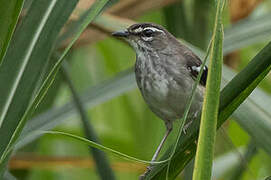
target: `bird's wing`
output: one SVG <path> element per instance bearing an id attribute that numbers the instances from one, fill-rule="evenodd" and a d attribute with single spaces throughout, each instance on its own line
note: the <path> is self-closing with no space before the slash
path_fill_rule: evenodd
<path id="1" fill-rule="evenodd" d="M 202 62 L 199 57 L 194 54 L 194 53 L 190 51 L 186 51 L 184 54 L 184 57 L 186 61 L 186 65 L 191 74 L 191 76 L 195 79 L 196 79 L 199 73 L 201 68 Z M 208 73 L 208 69 L 206 65 L 205 65 L 203 69 L 203 71 L 202 75 L 200 79 L 200 84 L 204 86 L 206 85 L 207 77 Z"/>

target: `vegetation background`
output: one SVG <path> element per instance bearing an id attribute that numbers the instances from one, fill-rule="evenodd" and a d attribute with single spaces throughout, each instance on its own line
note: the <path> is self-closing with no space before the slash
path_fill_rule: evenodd
<path id="1" fill-rule="evenodd" d="M 14 131 L 12 124 L 17 128 L 20 121 L 10 122 L 8 114 L 16 114 L 17 110 L 19 115 L 10 119 L 23 119 L 21 106 L 30 107 L 39 89 L 56 61 L 70 44 L 78 32 L 83 29 L 80 23 L 84 24 L 87 11 L 98 13 L 98 7 L 103 8 L 103 12 L 90 24 L 86 28 L 65 57 L 63 64 L 52 85 L 32 116 L 28 118 L 21 135 L 14 145 L 15 150 L 8 163 L 8 168 L 0 167 L 5 170 L 4 179 L 34 180 L 117 179 L 136 179 L 145 170 L 146 165 L 132 161 L 128 161 L 111 153 L 101 153 L 80 142 L 63 136 L 48 134 L 43 135 L 37 134 L 35 130 L 53 130 L 65 132 L 85 137 L 92 140 L 98 140 L 102 145 L 140 159 L 150 160 L 165 131 L 164 124 L 148 109 L 135 85 L 132 69 L 135 62 L 135 53 L 127 44 L 110 36 L 111 32 L 128 26 L 136 22 L 153 22 L 164 26 L 177 37 L 186 41 L 198 51 L 205 51 L 211 37 L 215 10 L 213 0 L 113 0 L 108 2 L 104 8 L 102 4 L 94 6 L 94 0 L 72 0 L 68 3 L 62 0 L 51 0 L 46 2 L 42 0 L 24 0 L 15 0 L 8 2 L 0 0 L 0 22 L 15 22 L 9 24 L 10 29 L 0 28 L 1 37 L 0 66 L 0 138 L 3 145 L 8 133 Z M 269 73 L 264 79 L 254 93 L 218 131 L 216 139 L 213 175 L 213 179 L 235 179 L 250 180 L 263 179 L 271 175 L 271 95 L 271 78 Z M 247 66 L 249 62 L 271 39 L 271 0 L 230 0 L 226 4 L 223 16 L 223 21 L 225 30 L 224 47 L 224 64 L 232 69 L 223 69 L 223 81 L 228 81 L 237 73 Z M 50 21 L 44 25 L 27 64 L 28 69 L 24 69 L 25 74 L 17 88 L 10 108 L 16 109 L 5 114 L 3 100 L 10 92 L 8 83 L 13 81 L 13 76 L 8 74 L 16 74 L 22 66 L 13 62 L 20 56 L 24 58 L 24 48 L 32 37 L 33 30 L 39 22 L 39 14 L 50 12 Z M 175 178 L 187 180 L 191 178 L 193 167 L 191 163 Z M 172 145 L 176 138 L 176 130 L 171 136 L 163 151 Z M 19 99 L 28 94 L 28 104 L 25 99 Z M 96 167 L 96 161 L 101 162 L 97 171 Z M 10 42 L 9 46 L 5 46 L 4 42 Z M 0 152 L 2 158 L 4 145 Z M 13 34 L 11 29 L 16 25 Z M 4 66 L 10 67 L 6 71 Z M 7 66 L 9 59 L 11 64 Z M 8 49 L 6 53 L 4 47 Z M 14 56 L 18 52 L 18 57 Z"/>

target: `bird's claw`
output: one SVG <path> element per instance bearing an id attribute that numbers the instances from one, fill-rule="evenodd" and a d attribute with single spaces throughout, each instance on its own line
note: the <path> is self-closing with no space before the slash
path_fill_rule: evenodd
<path id="1" fill-rule="evenodd" d="M 187 132 L 187 131 L 189 127 L 192 123 L 192 121 L 190 121 L 184 125 L 183 130 L 183 132 L 186 136 Z"/>
<path id="2" fill-rule="evenodd" d="M 150 173 L 152 169 L 151 165 L 149 166 L 148 166 L 146 170 L 143 174 L 139 176 L 139 180 L 144 180 L 145 176 Z"/>

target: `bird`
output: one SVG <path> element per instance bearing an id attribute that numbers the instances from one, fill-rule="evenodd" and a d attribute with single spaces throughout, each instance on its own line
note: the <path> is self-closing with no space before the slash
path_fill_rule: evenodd
<path id="1" fill-rule="evenodd" d="M 151 160 L 151 162 L 155 162 L 166 140 L 173 128 L 173 122 L 183 117 L 185 109 L 192 91 L 193 85 L 199 74 L 202 64 L 202 60 L 187 47 L 179 42 L 173 35 L 160 25 L 152 23 L 138 23 L 130 26 L 126 29 L 111 33 L 114 37 L 123 38 L 132 46 L 136 53 L 136 60 L 134 68 L 137 85 L 143 98 L 151 111 L 164 121 L 166 129 L 166 131 L 162 139 Z M 206 83 L 207 79 L 208 69 L 204 64 L 202 76 L 201 74 L 199 85 L 197 86 L 195 95 L 187 117 L 186 125 L 188 125 L 201 113 L 201 109 L 204 97 Z"/>

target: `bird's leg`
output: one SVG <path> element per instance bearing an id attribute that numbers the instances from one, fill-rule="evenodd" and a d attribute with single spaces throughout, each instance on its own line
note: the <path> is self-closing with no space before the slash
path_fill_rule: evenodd
<path id="1" fill-rule="evenodd" d="M 151 162 L 155 162 L 162 148 L 162 147 L 164 144 L 168 136 L 172 130 L 172 123 L 168 123 L 167 121 L 166 126 L 167 129 L 166 132 L 163 138 L 155 152 L 155 153 L 152 158 Z M 151 165 L 152 165 L 151 163 L 149 167 L 148 165 L 146 172 L 142 175 L 141 175 L 139 179 L 142 180 L 140 179 L 144 179 L 145 175 L 149 173 L 151 170 Z"/>
<path id="2" fill-rule="evenodd" d="M 157 161 L 156 160 L 157 158 L 162 148 L 162 147 L 164 144 L 168 136 L 172 130 L 172 125 L 171 123 L 167 123 L 166 125 L 167 129 L 165 134 L 163 138 L 155 152 L 155 153 L 152 158 L 151 162 Z"/>
<path id="3" fill-rule="evenodd" d="M 192 124 L 193 120 L 188 121 L 183 127 L 183 130 L 182 130 L 185 135 L 186 133 L 186 132 L 190 125 Z"/>

